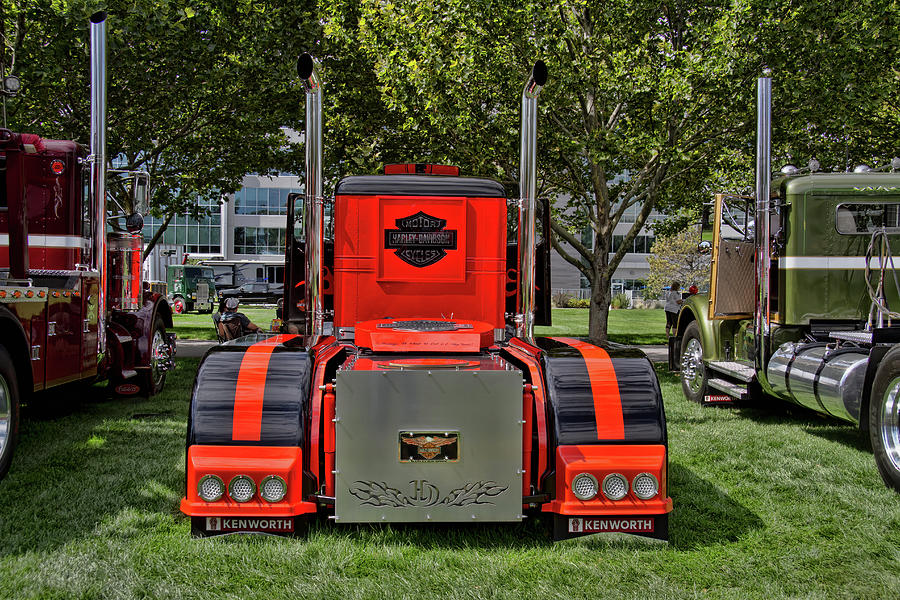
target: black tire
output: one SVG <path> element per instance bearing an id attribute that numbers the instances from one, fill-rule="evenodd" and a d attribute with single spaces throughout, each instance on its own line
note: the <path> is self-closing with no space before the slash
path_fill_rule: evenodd
<path id="1" fill-rule="evenodd" d="M 182 296 L 174 296 L 172 303 L 172 312 L 179 314 L 186 312 L 186 304 Z"/>
<path id="2" fill-rule="evenodd" d="M 900 492 L 900 346 L 896 346 L 887 352 L 878 367 L 873 383 L 869 406 L 869 433 L 875 459 L 878 470 L 887 486 Z"/>
<path id="3" fill-rule="evenodd" d="M 5 347 L 0 346 L 0 480 L 4 477 L 10 468 L 19 431 L 19 420 L 20 400 L 18 384 L 12 359 Z"/>
<path id="4" fill-rule="evenodd" d="M 692 321 L 687 327 L 682 338 L 680 353 L 681 378 L 683 393 L 690 400 L 701 403 L 708 392 L 708 375 L 703 362 L 703 349 L 699 326 L 696 321 Z"/>
<path id="5" fill-rule="evenodd" d="M 160 368 L 164 362 L 168 362 L 168 345 L 166 341 L 165 325 L 161 317 L 157 315 L 150 333 L 150 369 L 144 372 L 141 378 L 141 390 L 146 396 L 151 396 L 161 392 L 165 385 L 166 371 Z"/>
<path id="6" fill-rule="evenodd" d="M 185 312 L 192 312 L 194 309 L 194 303 L 189 301 L 187 301 L 185 307 Z"/>

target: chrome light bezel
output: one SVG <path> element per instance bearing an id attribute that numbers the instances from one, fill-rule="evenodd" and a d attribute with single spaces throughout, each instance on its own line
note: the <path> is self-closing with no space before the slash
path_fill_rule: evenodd
<path id="1" fill-rule="evenodd" d="M 256 494 L 257 491 L 255 482 L 251 477 L 244 475 L 237 475 L 232 478 L 228 485 L 228 494 L 231 499 L 239 503 L 245 503 L 251 501 Z M 240 499 L 235 497 L 234 490 L 235 485 L 242 481 L 248 481 L 251 487 L 251 494 L 245 499 Z"/>
<path id="2" fill-rule="evenodd" d="M 582 472 L 578 474 L 572 479 L 571 488 L 573 494 L 578 500 L 587 501 L 596 497 L 600 491 L 599 482 L 595 476 L 589 473 Z M 585 495 L 578 492 L 577 487 L 577 483 L 584 478 L 588 479 L 593 483 L 594 492 L 589 495 Z"/>
<path id="3" fill-rule="evenodd" d="M 221 500 L 227 490 L 224 482 L 221 477 L 213 474 L 206 474 L 198 480 L 197 490 L 197 494 L 204 502 L 215 502 Z M 218 481 L 221 489 L 219 495 L 214 498 L 210 499 L 205 498 L 202 493 L 203 485 L 207 480 L 213 480 Z"/>
<path id="4" fill-rule="evenodd" d="M 281 501 L 287 496 L 287 484 L 285 479 L 277 475 L 269 475 L 262 479 L 259 485 L 259 496 L 268 503 L 276 503 Z M 282 493 L 279 497 L 274 499 L 266 497 L 265 493 L 266 485 L 270 480 L 276 480 L 281 482 L 282 486 Z"/>
<path id="5" fill-rule="evenodd" d="M 627 495 L 630 488 L 629 482 L 625 476 L 619 473 L 610 473 L 604 477 L 601 489 L 604 496 L 611 501 L 618 501 L 624 499 Z M 612 479 L 617 479 L 621 481 L 624 487 L 624 492 L 620 495 L 614 496 L 610 495 L 607 488 L 607 484 Z"/>
<path id="6" fill-rule="evenodd" d="M 642 472 L 635 476 L 632 481 L 632 487 L 631 487 L 633 494 L 639 499 L 644 500 L 648 500 L 659 494 L 659 482 L 657 478 L 654 474 L 647 472 Z M 649 495 L 639 493 L 637 483 L 638 479 L 644 477 L 648 477 L 652 480 L 654 489 L 653 493 Z"/>

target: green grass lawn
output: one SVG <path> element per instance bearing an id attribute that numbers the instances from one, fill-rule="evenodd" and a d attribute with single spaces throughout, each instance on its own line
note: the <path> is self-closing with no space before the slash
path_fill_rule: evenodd
<path id="1" fill-rule="evenodd" d="M 216 335 L 211 314 L 183 313 L 181 314 L 173 314 L 173 332 L 177 334 L 178 339 L 211 340 L 216 340 Z M 238 310 L 243 313 L 253 322 L 265 330 L 269 329 L 272 321 L 275 317 L 275 308 L 253 308 L 249 306 L 241 305 Z"/>
<path id="2" fill-rule="evenodd" d="M 609 310 L 608 335 L 610 341 L 624 344 L 641 345 L 665 344 L 665 315 L 663 309 L 629 309 L 625 310 Z M 554 308 L 552 312 L 552 327 L 535 327 L 535 334 L 543 336 L 565 336 L 584 337 L 588 336 L 589 309 Z"/>
<path id="3" fill-rule="evenodd" d="M 532 520 L 516 526 L 448 527 L 339 526 L 322 519 L 304 539 L 240 536 L 209 540 L 190 539 L 188 521 L 178 510 L 184 478 L 184 446 L 189 392 L 198 360 L 179 359 L 179 369 L 171 375 L 165 392 L 151 400 L 107 400 L 96 386 L 74 402 L 70 412 L 44 417 L 29 409 L 12 471 L 0 484 L 0 598 L 381 598 L 541 598 L 900 598 L 900 495 L 884 488 L 866 445 L 849 426 L 785 407 L 737 410 L 700 407 L 683 400 L 676 378 L 661 372 L 670 439 L 669 490 L 675 504 L 669 544 L 648 543 L 634 537 L 589 538 L 553 545 L 543 535 L 542 523 Z"/>
<path id="4" fill-rule="evenodd" d="M 662 309 L 632 309 L 630 310 L 611 310 L 609 314 L 609 340 L 620 343 L 640 345 L 665 344 L 665 317 Z M 552 316 L 553 327 L 535 327 L 536 334 L 543 336 L 561 336 L 584 337 L 588 336 L 588 309 L 555 309 Z M 173 314 L 174 331 L 180 339 L 216 340 L 215 331 L 209 314 Z M 267 330 L 275 316 L 274 308 L 249 308 L 241 305 L 241 309 L 254 323 Z"/>

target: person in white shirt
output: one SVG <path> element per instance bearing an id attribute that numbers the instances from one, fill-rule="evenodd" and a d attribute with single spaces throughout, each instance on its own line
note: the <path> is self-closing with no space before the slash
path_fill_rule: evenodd
<path id="1" fill-rule="evenodd" d="M 666 317 L 666 336 L 669 337 L 671 333 L 675 331 L 677 327 L 677 315 L 681 304 L 683 303 L 680 285 L 679 281 L 673 281 L 668 291 L 665 296 L 665 304 L 664 309 Z"/>

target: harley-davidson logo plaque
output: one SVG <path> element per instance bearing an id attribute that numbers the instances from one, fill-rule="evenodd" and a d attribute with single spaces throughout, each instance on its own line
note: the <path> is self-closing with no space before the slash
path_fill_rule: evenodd
<path id="1" fill-rule="evenodd" d="M 446 250 L 455 250 L 457 246 L 457 231 L 445 229 L 447 220 L 433 217 L 420 211 L 414 215 L 394 220 L 398 229 L 385 229 L 385 249 L 394 250 L 396 255 L 405 262 L 415 267 L 424 267 L 434 264 L 446 256 Z"/>
<path id="2" fill-rule="evenodd" d="M 400 462 L 451 462 L 459 460 L 459 432 L 401 432 L 399 438 Z"/>

